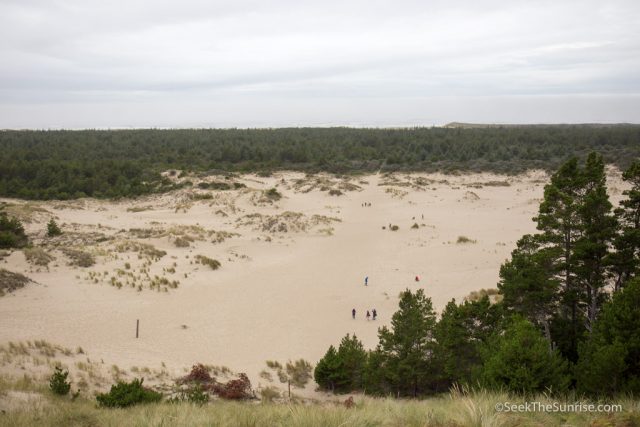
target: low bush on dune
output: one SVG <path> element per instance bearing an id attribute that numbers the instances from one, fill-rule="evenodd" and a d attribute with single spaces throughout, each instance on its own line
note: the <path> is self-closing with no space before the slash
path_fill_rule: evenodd
<path id="1" fill-rule="evenodd" d="M 267 198 L 273 201 L 276 201 L 281 199 L 282 198 L 282 194 L 279 192 L 278 192 L 276 188 L 272 188 L 268 190 L 263 194 L 267 197 Z"/>
<path id="2" fill-rule="evenodd" d="M 134 379 L 129 383 L 121 381 L 111 387 L 110 391 L 107 393 L 98 394 L 96 398 L 100 406 L 114 408 L 122 408 L 132 406 L 137 404 L 159 402 L 162 398 L 162 394 L 154 391 L 143 386 L 143 379 Z"/>
<path id="3" fill-rule="evenodd" d="M 245 400 L 255 398 L 250 381 L 245 373 L 240 373 L 237 378 L 232 379 L 225 383 L 218 382 L 210 373 L 212 369 L 202 364 L 195 364 L 192 368 L 189 374 L 177 380 L 176 384 L 179 389 L 178 396 L 172 398 L 171 402 L 182 401 L 188 401 L 200 404 L 207 402 L 211 394 L 227 400 Z"/>
<path id="4" fill-rule="evenodd" d="M 193 242 L 192 238 L 188 236 L 177 236 L 174 241 L 174 245 L 179 248 L 189 247 L 191 242 Z"/>
<path id="5" fill-rule="evenodd" d="M 50 378 L 50 382 L 49 387 L 52 392 L 58 395 L 65 395 L 69 393 L 71 386 L 70 382 L 66 381 L 69 373 L 68 371 L 63 371 L 58 365 Z"/>
<path id="6" fill-rule="evenodd" d="M 0 211 L 0 248 L 20 248 L 26 246 L 28 242 L 28 240 L 21 222 L 17 218 L 9 217 L 6 212 Z"/>
<path id="7" fill-rule="evenodd" d="M 218 260 L 212 259 L 206 256 L 202 255 L 196 255 L 195 259 L 197 263 L 208 266 L 213 270 L 216 270 L 221 267 L 221 263 Z"/>
<path id="8" fill-rule="evenodd" d="M 477 241 L 466 236 L 458 236 L 456 243 L 459 244 L 470 244 L 477 243 Z"/>

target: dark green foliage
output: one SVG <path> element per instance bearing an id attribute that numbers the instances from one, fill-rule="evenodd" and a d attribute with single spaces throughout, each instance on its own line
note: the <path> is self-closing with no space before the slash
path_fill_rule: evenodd
<path id="1" fill-rule="evenodd" d="M 616 234 L 617 220 L 611 213 L 612 206 L 608 199 L 604 161 L 600 155 L 591 152 L 582 168 L 576 158 L 570 159 L 551 177 L 551 182 L 545 188 L 544 197 L 535 220 L 540 234 L 524 236 L 518 243 L 518 247 L 512 254 L 512 259 L 502 266 L 500 274 L 501 280 L 499 287 L 504 295 L 504 302 L 507 309 L 521 314 L 544 330 L 548 340 L 558 346 L 563 355 L 573 362 L 577 361 L 577 345 L 591 328 L 603 303 L 607 298 L 606 288 L 612 263 L 611 249 Z"/>
<path id="2" fill-rule="evenodd" d="M 401 293 L 398 311 L 392 316 L 391 329 L 384 326 L 379 329 L 379 344 L 377 350 L 381 356 L 386 385 L 389 389 L 400 395 L 406 395 L 415 396 L 432 390 L 432 383 L 433 375 L 431 363 L 434 344 L 433 335 L 436 319 L 433 309 L 431 299 L 425 296 L 424 292 L 421 288 L 414 293 L 407 289 Z"/>
<path id="3" fill-rule="evenodd" d="M 162 394 L 154 391 L 147 388 L 143 387 L 143 379 L 134 379 L 129 383 L 120 381 L 116 384 L 112 386 L 109 393 L 98 394 L 96 398 L 98 403 L 102 406 L 107 407 L 126 407 L 142 403 L 148 403 L 159 402 L 162 398 Z"/>
<path id="4" fill-rule="evenodd" d="M 11 218 L 5 213 L 7 212 L 0 211 L 0 249 L 13 248 L 20 248 L 25 246 L 28 244 L 28 240 L 21 222 L 16 218 Z"/>
<path id="5" fill-rule="evenodd" d="M 342 340 L 337 351 L 332 345 L 325 355 L 318 363 L 314 371 L 314 378 L 316 382 L 323 389 L 341 393 L 362 389 L 364 382 L 364 373 L 367 361 L 367 353 L 362 344 L 355 335 L 351 337 L 348 333 Z"/>
<path id="6" fill-rule="evenodd" d="M 437 370 L 440 390 L 446 390 L 454 384 L 472 384 L 478 376 L 481 360 L 481 348 L 488 340 L 490 336 L 501 328 L 502 314 L 500 305 L 491 305 L 487 295 L 477 301 L 466 301 L 458 306 L 453 300 L 447 304 L 434 331 L 434 336 L 436 343 L 434 354 L 434 360 Z"/>
<path id="7" fill-rule="evenodd" d="M 314 370 L 314 379 L 321 389 L 325 390 L 336 391 L 335 382 L 335 377 L 339 367 L 336 348 L 332 345 L 331 345 L 323 357 L 318 362 Z"/>
<path id="8" fill-rule="evenodd" d="M 62 234 L 62 231 L 57 224 L 54 219 L 52 219 L 48 222 L 47 227 L 47 236 L 49 237 L 53 237 L 58 236 Z"/>
<path id="9" fill-rule="evenodd" d="M 550 351 L 549 343 L 536 328 L 533 324 L 520 317 L 514 317 L 504 332 L 494 335 L 489 342 L 483 349 L 483 366 L 482 379 L 485 385 L 494 388 L 504 388 L 509 391 L 519 393 L 532 394 L 545 392 L 549 390 L 558 393 L 566 391 L 569 385 L 569 378 L 567 364 L 557 351 Z"/>
<path id="10" fill-rule="evenodd" d="M 53 393 L 60 395 L 66 395 L 69 393 L 71 385 L 67 380 L 68 375 L 68 371 L 64 371 L 57 365 L 54 372 L 50 378 L 50 388 Z"/>
<path id="11" fill-rule="evenodd" d="M 621 292 L 617 292 L 611 301 L 605 304 L 595 324 L 590 339 L 580 346 L 580 358 L 576 368 L 576 375 L 578 382 L 578 390 L 583 393 L 596 396 L 609 396 L 619 393 L 627 393 L 636 394 L 640 393 L 640 278 L 635 278 L 627 283 Z"/>
<path id="12" fill-rule="evenodd" d="M 282 197 L 281 193 L 278 192 L 276 188 L 271 188 L 265 192 L 265 196 L 270 199 L 274 201 L 280 200 Z"/>
<path id="13" fill-rule="evenodd" d="M 214 170 L 270 172 L 279 168 L 313 172 L 322 171 L 336 173 L 404 170 L 409 171 L 489 171 L 501 173 L 515 173 L 534 168 L 552 170 L 572 156 L 583 158 L 591 151 L 603 152 L 605 160 L 624 168 L 640 154 L 640 127 L 631 125 L 615 126 L 524 126 L 481 128 L 421 128 L 399 129 L 311 128 L 256 129 L 110 130 L 56 131 L 0 131 L 0 195 L 30 199 L 66 199 L 84 197 L 112 197 L 133 196 L 176 188 L 170 178 L 163 178 L 159 172 L 176 169 L 203 172 Z"/>
<path id="14" fill-rule="evenodd" d="M 548 325 L 548 321 L 555 311 L 560 281 L 555 275 L 553 260 L 558 258 L 558 251 L 557 247 L 543 248 L 537 236 L 525 235 L 517 243 L 517 248 L 512 252 L 510 260 L 500 267 L 500 280 L 498 288 L 503 297 L 503 304 L 509 312 L 518 313 L 533 323 L 541 326 Z"/>

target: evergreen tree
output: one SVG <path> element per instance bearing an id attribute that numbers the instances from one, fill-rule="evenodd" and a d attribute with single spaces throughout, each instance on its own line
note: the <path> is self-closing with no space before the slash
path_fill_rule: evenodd
<path id="1" fill-rule="evenodd" d="M 640 278 L 634 278 L 628 282 L 622 290 L 614 294 L 612 300 L 605 304 L 595 324 L 589 340 L 580 346 L 580 357 L 576 368 L 577 386 L 580 392 L 592 395 L 612 395 L 623 392 L 636 394 L 640 392 Z"/>
<path id="2" fill-rule="evenodd" d="M 502 265 L 500 269 L 498 288 L 503 296 L 502 302 L 506 310 L 521 315 L 544 330 L 546 338 L 551 342 L 549 321 L 557 309 L 558 291 L 561 282 L 555 274 L 554 260 L 558 259 L 560 250 L 557 246 L 543 247 L 540 242 L 539 236 L 525 235 L 517 243 L 517 248 L 511 253 L 511 260 Z"/>
<path id="3" fill-rule="evenodd" d="M 28 242 L 28 240 L 21 222 L 16 218 L 11 218 L 5 213 L 7 212 L 0 211 L 0 249 L 13 248 L 20 248 L 26 246 Z"/>
<path id="4" fill-rule="evenodd" d="M 489 297 L 485 296 L 481 299 L 473 302 L 467 301 L 457 306 L 454 299 L 449 302 L 443 311 L 434 331 L 436 343 L 434 354 L 434 361 L 440 375 L 438 386 L 441 390 L 445 390 L 455 383 L 461 384 L 472 383 L 477 376 L 481 363 L 481 348 L 495 331 L 500 329 L 502 314 L 499 306 L 490 304 Z"/>
<path id="5" fill-rule="evenodd" d="M 546 340 L 535 326 L 522 317 L 516 316 L 512 320 L 503 333 L 495 334 L 483 349 L 483 367 L 482 378 L 488 387 L 500 389 L 505 388 L 512 392 L 530 394 L 545 392 L 550 389 L 554 392 L 559 393 L 566 391 L 569 385 L 569 379 L 567 363 L 557 351 L 549 351 L 548 344 Z"/>
<path id="6" fill-rule="evenodd" d="M 579 305 L 581 293 L 576 278 L 575 246 L 582 233 L 582 229 L 579 212 L 581 194 L 583 193 L 584 181 L 576 157 L 566 162 L 551 178 L 551 182 L 544 188 L 544 199 L 539 208 L 539 213 L 535 220 L 541 233 L 538 238 L 541 243 L 548 247 L 553 248 L 548 254 L 554 255 L 552 272 L 560 283 L 560 308 L 552 320 L 551 329 L 553 340 L 557 342 L 562 353 L 572 361 L 577 360 L 577 344 L 584 332 L 584 324 Z"/>
<path id="7" fill-rule="evenodd" d="M 342 340 L 337 351 L 331 346 L 325 355 L 318 363 L 314 371 L 314 377 L 316 381 L 321 388 L 340 393 L 363 389 L 364 380 L 364 372 L 367 360 L 367 354 L 362 344 L 355 335 L 351 336 L 348 333 Z"/>
<path id="8" fill-rule="evenodd" d="M 611 213 L 612 206 L 609 200 L 606 188 L 606 176 L 602 157 L 592 152 L 586 160 L 583 174 L 584 180 L 584 194 L 580 201 L 578 210 L 582 232 L 580 238 L 575 242 L 574 257 L 576 264 L 576 281 L 579 285 L 582 293 L 580 300 L 586 314 L 586 329 L 591 330 L 599 310 L 608 295 L 603 291 L 606 284 L 609 268 L 609 250 L 616 232 L 617 224 L 615 217 Z"/>
<path id="9" fill-rule="evenodd" d="M 48 222 L 47 227 L 47 236 L 50 237 L 54 237 L 62 234 L 61 230 L 53 218 Z"/>
<path id="10" fill-rule="evenodd" d="M 336 383 L 335 376 L 338 369 L 337 351 L 333 345 L 331 345 L 325 354 L 316 365 L 314 372 L 314 379 L 321 389 L 328 390 L 334 392 L 336 388 Z"/>
<path id="11" fill-rule="evenodd" d="M 379 329 L 379 343 L 378 348 L 383 358 L 384 370 L 389 382 L 398 394 L 416 396 L 422 393 L 430 391 L 434 377 L 433 371 L 430 366 L 433 350 L 433 331 L 436 323 L 436 319 L 430 298 L 426 297 L 422 289 L 417 290 L 414 295 L 409 289 L 401 293 L 398 311 L 392 316 L 391 329 L 384 326 Z"/>

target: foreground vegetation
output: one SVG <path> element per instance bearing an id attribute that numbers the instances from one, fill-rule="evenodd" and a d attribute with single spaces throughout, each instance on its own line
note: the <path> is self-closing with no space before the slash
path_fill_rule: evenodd
<path id="1" fill-rule="evenodd" d="M 631 426 L 640 424 L 640 406 L 636 400 L 622 398 L 610 403 L 622 406 L 622 412 L 543 412 L 509 413 L 496 411 L 496 404 L 508 402 L 512 404 L 537 401 L 547 404 L 575 403 L 575 399 L 552 399 L 545 395 L 533 396 L 527 399 L 503 393 L 482 391 L 465 393 L 457 391 L 423 400 L 401 400 L 385 398 L 356 397 L 352 407 L 339 401 L 319 403 L 289 401 L 278 403 L 245 403 L 225 401 L 217 401 L 208 405 L 199 405 L 188 403 L 153 403 L 117 409 L 99 407 L 94 400 L 56 396 L 44 389 L 28 388 L 0 381 L 0 396 L 5 396 L 17 390 L 31 397 L 0 414 L 0 426 L 159 426 L 163 425 L 180 426 L 457 426 L 552 426 L 556 425 L 593 426 Z"/>
<path id="2" fill-rule="evenodd" d="M 115 197 L 132 196 L 174 189 L 176 184 L 168 177 L 161 177 L 160 172 L 173 169 L 207 173 L 212 171 L 263 172 L 285 169 L 314 172 L 352 173 L 382 170 L 431 171 L 488 171 L 502 173 L 517 173 L 534 168 L 552 170 L 572 156 L 584 159 L 591 150 L 601 152 L 606 162 L 625 168 L 640 155 L 640 126 L 619 125 L 615 126 L 529 126 L 482 128 L 355 129 L 351 128 L 219 129 L 84 131 L 0 131 L 0 196 L 33 199 L 66 199 L 84 197 Z"/>

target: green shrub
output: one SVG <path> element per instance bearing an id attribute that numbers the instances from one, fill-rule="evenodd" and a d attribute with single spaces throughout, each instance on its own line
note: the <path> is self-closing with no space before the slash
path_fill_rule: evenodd
<path id="1" fill-rule="evenodd" d="M 275 201 L 280 200 L 282 197 L 281 193 L 278 192 L 276 188 L 271 188 L 265 192 L 265 196 L 269 199 Z"/>
<path id="2" fill-rule="evenodd" d="M 112 386 L 109 393 L 98 394 L 96 398 L 98 403 L 104 407 L 127 407 L 142 403 L 148 403 L 159 402 L 162 398 L 162 394 L 154 391 L 147 388 L 143 387 L 143 379 L 135 379 L 129 383 L 120 381 L 116 384 Z"/>
<path id="3" fill-rule="evenodd" d="M 62 234 L 62 231 L 57 224 L 54 219 L 51 219 L 47 225 L 47 236 L 49 237 L 53 237 L 58 236 Z"/>
<path id="4" fill-rule="evenodd" d="M 16 218 L 9 218 L 6 213 L 0 211 L 0 248 L 20 248 L 26 246 L 28 242 L 28 240 L 21 222 Z"/>
<path id="5" fill-rule="evenodd" d="M 202 405 L 206 404 L 209 400 L 210 396 L 203 388 L 201 384 L 196 384 L 187 390 L 186 395 L 186 400 L 191 403 L 198 405 Z"/>
<path id="6" fill-rule="evenodd" d="M 53 393 L 60 395 L 65 395 L 69 393 L 71 385 L 67 380 L 68 375 L 68 371 L 64 371 L 58 366 L 56 366 L 55 370 L 50 379 L 50 388 Z"/>

